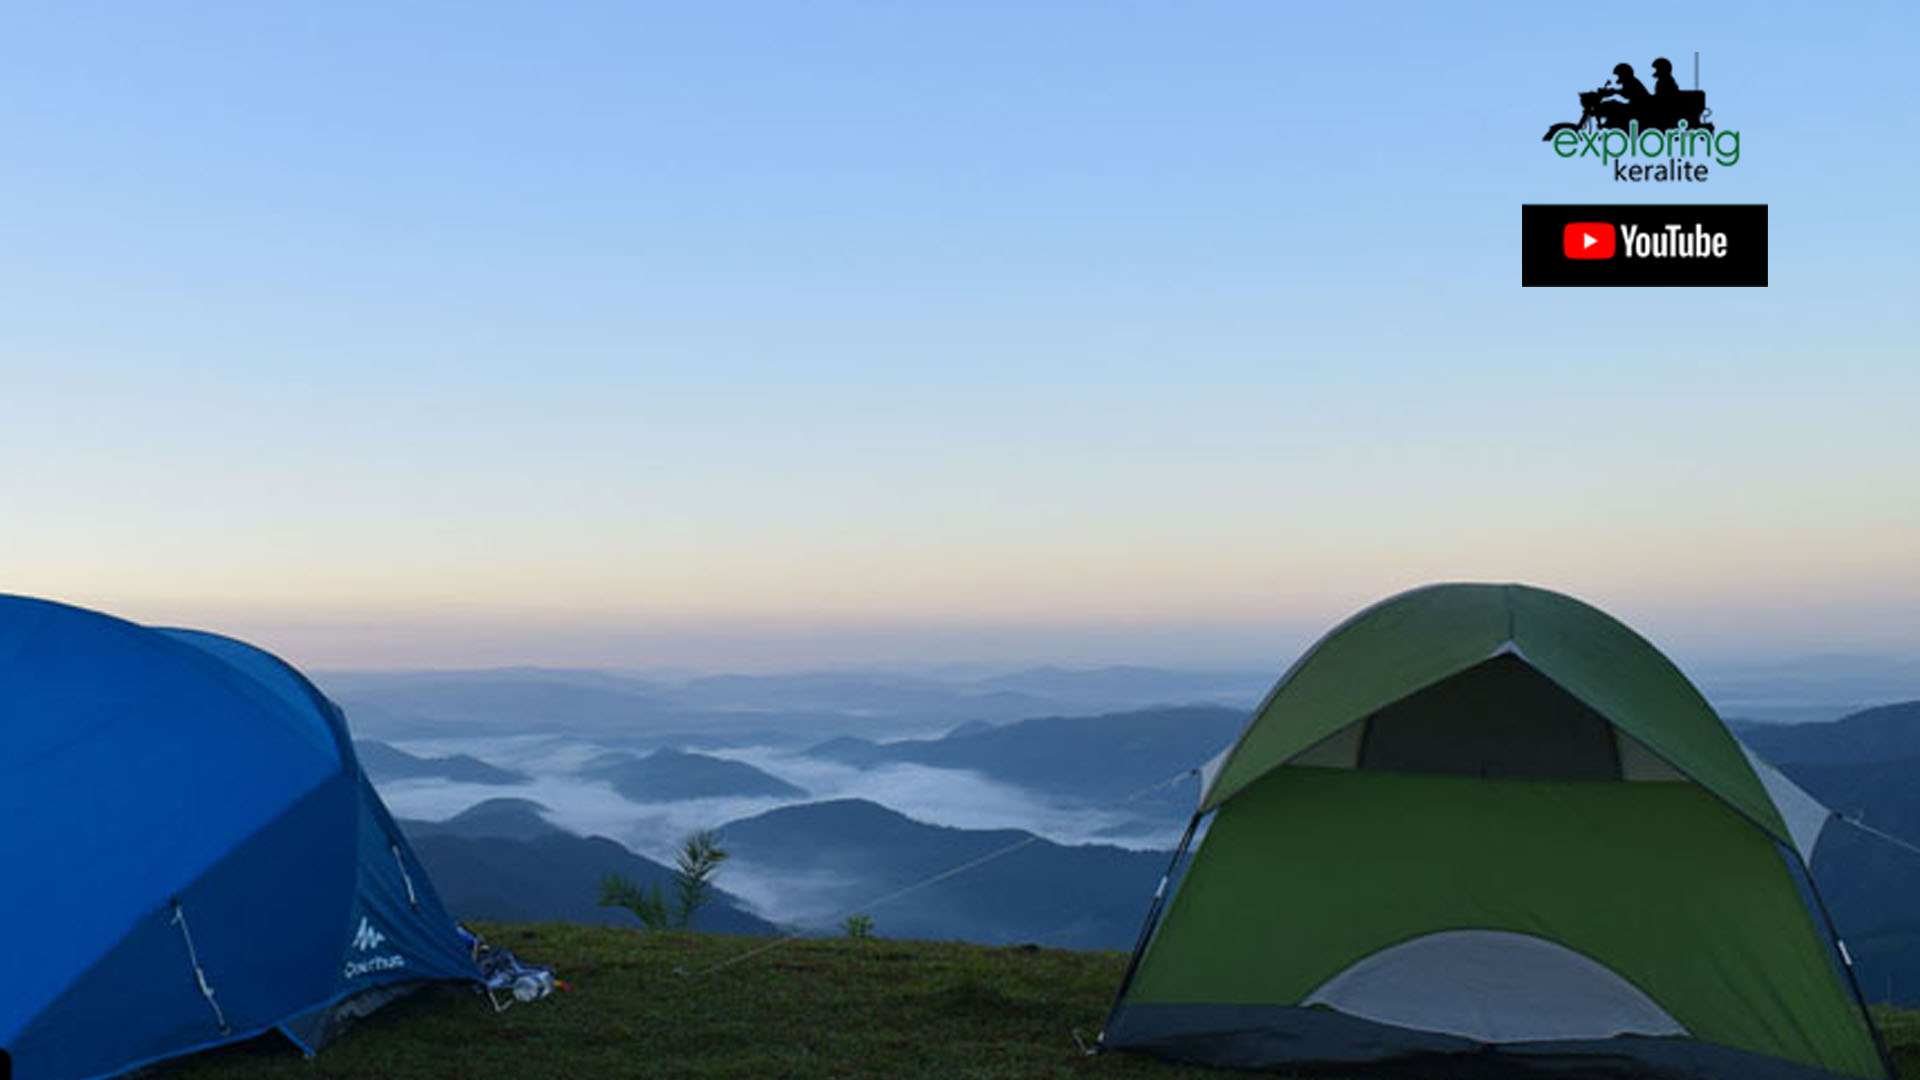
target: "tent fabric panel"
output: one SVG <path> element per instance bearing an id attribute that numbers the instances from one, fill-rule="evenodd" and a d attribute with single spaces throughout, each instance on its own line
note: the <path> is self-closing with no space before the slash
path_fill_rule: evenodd
<path id="1" fill-rule="evenodd" d="M 475 979 L 479 973 L 422 867 L 375 791 L 356 764 L 355 803 L 358 902 L 343 910 L 338 965 L 345 981 L 334 997 L 351 1002 L 356 1015 L 393 996 L 372 991 L 422 979 Z M 310 719 L 314 733 L 352 760 L 353 752 L 343 715 L 313 684 L 278 657 L 241 641 L 200 631 L 167 630 L 162 633 L 203 650 L 259 684 Z M 340 1024 L 303 1026 L 297 1040 L 304 1049 L 316 1049 Z M 376 939 L 381 942 L 378 950 L 360 947 Z M 377 956 L 351 956 L 353 952 L 379 952 Z M 360 933 L 361 920 L 366 920 L 369 934 Z"/>
<path id="2" fill-rule="evenodd" d="M 32 869 L 35 888 L 8 890 L 4 909 L 10 926 L 38 928 L 10 941 L 10 978 L 0 981 L 0 1046 L 4 1044 L 166 898 L 186 888 L 243 843 L 264 822 L 273 820 L 343 769 L 337 753 L 318 753 L 291 716 L 203 654 L 117 619 L 46 602 L 0 596 L 0 678 L 7 718 L 0 726 L 0 818 L 40 824 L 0 831 L 0 865 Z"/>
<path id="3" fill-rule="evenodd" d="M 142 1061 L 168 1055 L 174 1048 L 218 1043 L 232 1036 L 232 1030 L 223 1033 L 209 1005 L 198 991 L 179 930 L 171 921 L 171 908 L 149 912 L 122 936 L 96 970 L 106 972 L 105 978 L 82 977 L 74 992 L 59 995 L 4 1043 L 12 1054 L 15 1076 L 23 1080 L 35 1077 L 84 1077 L 114 1075 Z"/>
<path id="4" fill-rule="evenodd" d="M 280 1023 L 282 1031 L 310 1056 L 358 1019 L 426 981 L 480 981 L 479 970 L 426 873 L 363 774 L 356 779 L 359 813 L 354 847 L 357 869 L 354 897 L 331 934 L 333 986 L 326 1000 Z"/>
<path id="5" fill-rule="evenodd" d="M 283 660 L 250 644 L 210 632 L 175 628 L 158 628 L 154 632 L 202 652 L 233 669 L 281 702 L 289 714 L 303 720 L 303 729 L 317 748 L 322 748 L 331 756 L 339 754 L 341 741 L 334 710 L 318 689 Z"/>
<path id="6" fill-rule="evenodd" d="M 1687 1035 L 1685 1029 L 1639 989 L 1600 963 L 1546 939 L 1503 931 L 1455 930 L 1421 936 L 1364 957 L 1313 990 L 1302 1002 L 1397 1026 L 1461 1036 L 1481 1042 L 1602 1039 L 1623 1035 Z"/>
<path id="7" fill-rule="evenodd" d="M 1736 741 L 1698 690 L 1673 663 L 1637 633 L 1605 613 L 1570 597 L 1540 589 L 1509 586 L 1502 589 L 1512 610 L 1516 636 L 1532 664 L 1707 789 L 1722 798 L 1783 842 L 1792 842 L 1786 826 Z"/>
<path id="8" fill-rule="evenodd" d="M 1419 936 L 1445 930 L 1500 930 L 1543 937 L 1592 958 L 1632 982 L 1698 1038 L 1856 1076 L 1880 1075 L 1871 1033 L 1827 961 L 1827 944 L 1797 893 L 1772 841 L 1696 784 L 1555 784 L 1290 767 L 1274 771 L 1220 810 L 1145 949 L 1122 1004 L 1297 1005 L 1319 985 L 1370 953 Z"/>
<path id="9" fill-rule="evenodd" d="M 1421 688 L 1488 658 L 1511 638 L 1506 605 L 1496 586 L 1460 586 L 1414 590 L 1365 609 L 1323 637 L 1286 673 L 1259 708 L 1202 797 L 1201 810 L 1213 810 L 1241 788 L 1337 730 Z"/>
<path id="10" fill-rule="evenodd" d="M 337 976 L 338 945 L 327 931 L 352 899 L 354 853 L 349 832 L 341 827 L 353 814 L 354 779 L 342 774 L 255 834 L 177 896 L 186 931 L 176 922 L 173 898 L 164 896 L 102 960 L 66 986 L 11 1043 L 19 1077 L 109 1075 L 142 1062 L 269 1029 L 282 1017 L 330 994 Z M 196 959 L 215 997 L 212 1004 L 201 994 L 193 966 Z"/>
<path id="11" fill-rule="evenodd" d="M 361 810 L 358 840 L 359 877 L 356 913 L 344 937 L 349 962 L 358 965 L 357 973 L 343 980 L 341 990 L 354 992 L 398 982 L 447 979 L 477 981 L 481 976 L 477 966 L 425 870 L 369 782 L 360 777 Z M 360 948 L 360 919 L 385 939 L 377 949 Z M 405 961 L 401 968 L 366 963 L 373 958 L 397 956 Z"/>
<path id="12" fill-rule="evenodd" d="M 1361 1075 L 1449 1077 L 1465 1080 L 1539 1080 L 1558 1076 L 1586 1080 L 1698 1080 L 1709 1077 L 1736 1080 L 1850 1080 L 1841 1074 L 1760 1054 L 1679 1037 L 1620 1036 L 1612 1039 L 1494 1044 L 1382 1024 L 1324 1008 L 1234 1004 L 1128 1004 L 1118 1009 L 1100 1038 L 1103 1048 L 1138 1051 L 1223 1068 L 1285 1071 L 1288 1075 Z"/>

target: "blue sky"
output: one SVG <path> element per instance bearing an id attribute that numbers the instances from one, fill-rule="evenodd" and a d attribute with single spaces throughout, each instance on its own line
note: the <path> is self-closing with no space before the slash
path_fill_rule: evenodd
<path id="1" fill-rule="evenodd" d="M 309 664 L 382 666 L 514 662 L 784 666 L 912 659 L 1284 661 L 1303 636 L 1398 588 L 1441 578 L 1526 579 L 1593 599 L 1686 654 L 1739 656 L 1863 650 L 1920 654 L 1920 471 L 1915 120 L 1908 54 L 1920 21 L 1906 4 L 1641 6 L 1356 4 L 78 4 L 0 11 L 0 456 L 0 587 L 252 635 Z M 1770 204 L 1769 290 L 1519 290 L 1518 204 L 1666 200 Z M 1669 55 L 1686 85 L 1696 48 L 1716 122 L 1743 131 L 1742 162 L 1700 186 L 1630 187 L 1537 141 L 1619 62 Z"/>

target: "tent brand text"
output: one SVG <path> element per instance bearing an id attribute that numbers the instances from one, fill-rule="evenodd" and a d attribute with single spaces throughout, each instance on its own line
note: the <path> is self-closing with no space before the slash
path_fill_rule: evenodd
<path id="1" fill-rule="evenodd" d="M 407 966 L 403 956 L 395 953 L 385 956 L 380 956 L 361 961 L 350 961 L 345 965 L 344 976 L 350 979 L 373 973 L 398 970 Z"/>

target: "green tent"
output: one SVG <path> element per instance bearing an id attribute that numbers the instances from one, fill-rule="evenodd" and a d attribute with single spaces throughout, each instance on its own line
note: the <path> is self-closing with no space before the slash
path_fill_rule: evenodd
<path id="1" fill-rule="evenodd" d="M 1101 1044 L 1235 1067 L 1494 1075 L 1513 1073 L 1741 1078 L 1889 1077 L 1892 1072 L 1806 867 L 1829 812 L 1741 746 L 1690 682 L 1649 643 L 1604 613 L 1563 595 L 1524 586 L 1444 584 L 1411 591 L 1362 612 L 1323 637 L 1278 683 L 1235 742 L 1204 771 L 1203 791 L 1171 884 L 1163 880 Z"/>

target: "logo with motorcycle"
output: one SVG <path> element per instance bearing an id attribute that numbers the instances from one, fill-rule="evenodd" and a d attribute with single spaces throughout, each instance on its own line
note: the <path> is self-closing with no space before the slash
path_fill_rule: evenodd
<path id="1" fill-rule="evenodd" d="M 1663 57 L 1651 61 L 1655 87 L 1649 91 L 1629 62 L 1615 64 L 1612 81 L 1578 95 L 1583 110 L 1578 121 L 1554 123 L 1542 137 L 1559 157 L 1574 160 L 1591 159 L 1611 171 L 1616 182 L 1707 182 L 1712 168 L 1731 168 L 1740 161 L 1740 132 L 1715 128 L 1704 92 L 1698 88 L 1698 57 L 1695 53 L 1693 90 L 1681 90 L 1674 78 L 1672 62 Z"/>

